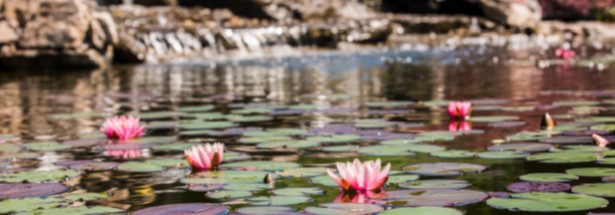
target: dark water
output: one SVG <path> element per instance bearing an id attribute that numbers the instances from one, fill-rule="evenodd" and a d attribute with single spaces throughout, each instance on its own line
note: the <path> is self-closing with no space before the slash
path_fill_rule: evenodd
<path id="1" fill-rule="evenodd" d="M 98 131 L 101 119 L 58 120 L 50 118 L 50 114 L 83 112 L 120 113 L 175 110 L 182 106 L 205 104 L 216 104 L 217 110 L 228 113 L 230 104 L 240 103 L 303 104 L 361 109 L 353 115 L 310 114 L 300 117 L 276 116 L 273 121 L 261 123 L 245 123 L 242 127 L 249 126 L 270 128 L 283 127 L 321 127 L 328 124 L 350 123 L 358 118 L 383 118 L 378 115 L 370 115 L 365 107 L 366 102 L 383 100 L 398 101 L 460 100 L 492 101 L 507 107 L 548 105 L 559 100 L 586 100 L 599 101 L 613 98 L 615 87 L 615 69 L 599 69 L 567 65 L 555 65 L 542 69 L 532 64 L 512 63 L 508 61 L 516 54 L 500 49 L 467 49 L 452 51 L 415 52 L 383 51 L 363 51 L 355 53 L 328 53 L 280 59 L 276 58 L 208 63 L 188 63 L 180 65 L 159 65 L 117 66 L 108 70 L 86 71 L 67 71 L 39 70 L 11 72 L 6 70 L 0 78 L 0 134 L 11 134 L 21 136 L 25 142 L 34 139 L 72 140 L 82 134 Z M 92 192 L 111 192 L 115 197 L 102 203 L 132 211 L 157 205 L 191 202 L 221 202 L 204 197 L 203 193 L 185 191 L 181 183 L 176 183 L 171 171 L 167 180 L 159 175 L 128 174 L 117 171 L 85 172 L 77 187 Z M 561 172 L 574 167 L 601 166 L 597 164 L 543 164 L 522 160 L 448 159 L 432 157 L 418 152 L 416 156 L 381 156 L 383 162 L 391 162 L 396 171 L 409 164 L 432 162 L 466 162 L 486 165 L 489 170 L 451 178 L 466 180 L 472 184 L 471 189 L 486 191 L 506 191 L 506 184 L 518 181 L 517 176 L 538 172 Z M 431 143 L 453 149 L 483 151 L 494 140 L 525 130 L 538 130 L 541 116 L 546 112 L 542 109 L 517 112 L 497 109 L 477 112 L 473 115 L 514 115 L 527 122 L 527 126 L 512 128 L 492 128 L 480 123 L 473 124 L 473 129 L 484 130 L 483 134 L 459 136 L 454 141 Z M 372 160 L 376 157 L 306 151 L 293 153 L 253 152 L 252 160 L 294 161 L 306 166 L 325 166 L 337 161 L 348 161 L 355 157 Z M 415 132 L 427 130 L 448 130 L 448 119 L 443 108 L 431 108 L 394 116 L 386 116 L 389 120 L 410 123 L 424 123 L 420 127 L 394 131 Z M 23 167 L 53 167 L 53 161 L 72 159 L 100 159 L 108 161 L 123 161 L 93 149 L 81 149 L 67 152 L 47 152 L 40 162 L 23 161 L 18 164 Z M 339 193 L 336 188 L 311 184 L 307 179 L 293 178 L 278 181 L 275 188 L 290 187 L 321 187 L 327 192 L 311 202 L 295 206 L 297 208 L 331 202 Z M 471 214 L 526 214 L 494 209 L 481 202 L 456 208 Z M 178 137 L 183 141 L 222 140 L 230 150 L 240 146 L 236 138 Z M 146 158 L 168 156 L 181 157 L 180 154 L 166 154 L 154 153 L 146 149 L 141 152 Z M 567 114 L 570 108 L 562 107 L 548 111 L 555 115 Z M 591 212 L 615 212 L 615 203 Z M 176 131 L 152 131 L 152 135 L 177 135 Z M 600 179 L 584 179 L 572 183 L 596 182 Z M 231 208 L 243 207 L 242 202 L 232 201 Z M 598 114 L 607 115 L 613 110 L 606 108 Z M 361 141 L 362 145 L 376 144 L 376 141 Z M 265 190 L 255 195 L 268 195 Z M 568 122 L 573 119 L 557 119 Z M 564 214 L 586 214 L 577 212 Z"/>

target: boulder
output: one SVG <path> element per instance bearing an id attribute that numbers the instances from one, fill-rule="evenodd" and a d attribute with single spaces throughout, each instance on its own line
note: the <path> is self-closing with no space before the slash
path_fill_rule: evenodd
<path id="1" fill-rule="evenodd" d="M 112 55 L 112 47 L 118 40 L 115 24 L 110 14 L 104 11 L 98 10 L 94 1 L 84 0 L 4 0 L 0 6 L 3 10 L 0 20 L 0 45 L 3 49 L 0 54 L 3 64 L 8 62 L 24 62 L 30 59 L 39 62 L 46 62 L 61 66 L 96 67 L 105 66 L 106 62 Z M 14 61 L 10 59 L 19 59 L 18 61 Z"/>
<path id="2" fill-rule="evenodd" d="M 483 11 L 485 17 L 500 24 L 523 29 L 528 27 L 533 28 L 542 20 L 542 9 L 537 0 L 480 0 Z"/>

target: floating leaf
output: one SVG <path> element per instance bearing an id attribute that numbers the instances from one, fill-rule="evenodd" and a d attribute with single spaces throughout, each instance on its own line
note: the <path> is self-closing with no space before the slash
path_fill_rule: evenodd
<path id="1" fill-rule="evenodd" d="M 372 204 L 348 203 L 327 203 L 325 204 L 321 204 L 317 207 L 310 206 L 304 209 L 307 212 L 313 214 L 339 214 L 350 215 L 371 214 L 375 214 L 380 212 L 385 209 L 380 206 Z"/>
<path id="2" fill-rule="evenodd" d="M 601 102 L 593 101 L 586 101 L 576 100 L 573 100 L 569 101 L 562 101 L 554 102 L 553 105 L 560 106 L 590 106 L 599 105 L 600 103 Z"/>
<path id="3" fill-rule="evenodd" d="M 569 144 L 588 144 L 593 142 L 592 138 L 588 136 L 555 136 L 557 137 L 552 137 L 540 139 L 540 142 L 552 144 L 558 144 L 562 145 Z"/>
<path id="4" fill-rule="evenodd" d="M 76 207 L 71 207 L 51 208 L 35 210 L 28 214 L 46 215 L 69 214 L 108 214 L 124 212 L 124 211 L 119 209 L 110 207 L 102 206 L 95 206 L 91 207 L 83 206 Z"/>
<path id="5" fill-rule="evenodd" d="M 179 128 L 186 130 L 200 130 L 215 129 L 219 129 L 237 127 L 238 125 L 232 122 L 222 121 L 209 121 L 211 122 L 203 121 L 196 121 L 189 123 L 185 123 L 179 124 Z"/>
<path id="6" fill-rule="evenodd" d="M 367 107 L 378 108 L 399 108 L 406 107 L 410 106 L 414 104 L 414 102 L 408 101 L 381 101 L 379 102 L 369 102 L 365 104 Z"/>
<path id="7" fill-rule="evenodd" d="M 132 161 L 130 162 L 125 162 L 118 166 L 118 170 L 122 171 L 131 172 L 154 172 L 163 171 L 165 167 L 148 162 L 140 162 Z"/>
<path id="8" fill-rule="evenodd" d="M 244 198 L 252 196 L 252 194 L 250 191 L 236 190 L 221 190 L 223 191 L 210 192 L 206 194 L 207 197 L 217 199 L 231 199 Z"/>
<path id="9" fill-rule="evenodd" d="M 212 105 L 203 105 L 201 106 L 192 106 L 180 107 L 178 110 L 181 112 L 207 112 L 213 110 L 215 107 Z"/>
<path id="10" fill-rule="evenodd" d="M 171 144 L 157 145 L 153 147 L 153 150 L 160 151 L 179 151 L 183 152 L 186 149 L 188 149 L 193 146 L 198 145 L 198 143 L 175 143 Z"/>
<path id="11" fill-rule="evenodd" d="M 369 198 L 380 201 L 384 201 L 389 204 L 393 204 L 397 206 L 409 206 L 413 207 L 424 206 L 459 206 L 479 202 L 489 197 L 486 193 L 478 191 L 468 190 L 463 190 L 443 189 L 439 190 L 435 189 L 429 190 L 403 190 L 389 191 L 371 196 Z"/>
<path id="12" fill-rule="evenodd" d="M 203 120 L 207 121 L 212 120 L 221 120 L 226 118 L 226 116 L 224 114 L 220 113 L 199 113 L 198 114 L 194 114 L 190 115 L 192 116 L 199 120 Z"/>
<path id="13" fill-rule="evenodd" d="M 312 198 L 301 196 L 270 196 L 268 197 L 264 196 L 260 196 L 258 197 L 254 197 L 247 199 L 247 200 L 250 205 L 269 206 L 278 206 L 295 205 L 310 202 Z"/>
<path id="14" fill-rule="evenodd" d="M 449 176 L 460 175 L 466 172 L 480 172 L 487 168 L 481 165 L 464 163 L 451 163 L 443 162 L 441 163 L 430 163 L 416 164 L 403 167 L 404 171 L 415 174 L 431 176 Z"/>
<path id="15" fill-rule="evenodd" d="M 326 168 L 312 167 L 300 167 L 302 168 L 297 168 L 285 169 L 282 171 L 277 174 L 284 177 L 310 177 L 324 175 L 326 174 Z"/>
<path id="16" fill-rule="evenodd" d="M 338 186 L 337 184 L 330 176 L 326 175 L 321 175 L 323 176 L 318 176 L 310 178 L 310 182 L 317 184 L 323 185 L 326 186 Z"/>
<path id="17" fill-rule="evenodd" d="M 532 174 L 528 174 L 520 176 L 520 179 L 525 181 L 544 182 L 566 182 L 574 180 L 578 180 L 579 177 L 575 175 L 560 173 L 530 173 Z"/>
<path id="18" fill-rule="evenodd" d="M 226 214 L 228 210 L 225 206 L 217 204 L 199 203 L 186 203 L 182 204 L 174 204 L 158 206 L 148 208 L 136 211 L 131 215 L 172 215 L 191 214 L 212 215 Z"/>
<path id="19" fill-rule="evenodd" d="M 237 183 L 229 184 L 225 185 L 223 189 L 226 190 L 246 191 L 258 191 L 271 188 L 270 187 L 269 184 L 262 183 L 262 180 L 261 183 Z"/>
<path id="20" fill-rule="evenodd" d="M 286 140 L 288 141 L 283 141 L 269 142 L 259 143 L 256 148 L 278 148 L 297 149 L 302 149 L 316 147 L 320 145 L 320 144 L 321 143 L 312 141 L 306 140 Z"/>
<path id="21" fill-rule="evenodd" d="M 78 170 L 82 170 L 97 171 L 108 170 L 116 168 L 119 164 L 120 163 L 112 162 L 93 162 L 91 163 L 85 163 L 70 165 L 69 168 L 71 169 Z"/>
<path id="22" fill-rule="evenodd" d="M 473 152 L 461 150 L 450 150 L 448 151 L 442 151 L 434 152 L 430 153 L 431 156 L 443 158 L 470 158 L 475 156 L 475 153 Z"/>
<path id="23" fill-rule="evenodd" d="M 500 209 L 507 209 L 513 211 L 544 212 L 554 212 L 577 211 L 581 211 L 605 207 L 609 202 L 605 199 L 578 194 L 560 193 L 521 193 L 519 194 L 511 194 L 512 198 L 492 198 L 487 201 L 487 205 Z"/>
<path id="24" fill-rule="evenodd" d="M 525 157 L 529 161 L 539 161 L 543 163 L 575 163 L 590 162 L 598 160 L 599 156 L 593 153 L 589 152 L 565 151 L 559 152 L 541 153 Z"/>
<path id="25" fill-rule="evenodd" d="M 336 143 L 351 142 L 356 141 L 361 139 L 361 137 L 357 135 L 352 135 L 348 134 L 350 135 L 340 135 L 320 136 L 314 136 L 307 138 L 307 140 L 319 142 L 328 143 Z"/>
<path id="26" fill-rule="evenodd" d="M 530 155 L 526 153 L 522 153 L 511 151 L 492 151 L 490 152 L 486 152 L 478 153 L 478 157 L 485 159 L 520 159 L 528 156 Z"/>
<path id="27" fill-rule="evenodd" d="M 195 192 L 207 192 L 221 190 L 224 186 L 224 184 L 188 184 L 187 187 L 188 190 Z"/>
<path id="28" fill-rule="evenodd" d="M 28 143 L 24 144 L 24 147 L 31 150 L 40 151 L 56 151 L 63 150 L 71 148 L 71 146 L 69 145 L 61 144 L 57 142 L 35 142 L 33 143 Z"/>
<path id="29" fill-rule="evenodd" d="M 183 178 L 179 181 L 186 184 L 226 184 L 249 183 L 262 183 L 263 180 L 268 173 L 263 171 L 239 171 L 225 170 L 227 171 L 205 172 L 201 172 L 193 176 L 197 177 Z"/>
<path id="30" fill-rule="evenodd" d="M 404 174 L 402 175 L 392 175 L 388 177 L 387 184 L 398 184 L 419 179 L 419 177 L 418 175 L 414 175 Z"/>
<path id="31" fill-rule="evenodd" d="M 355 127 L 360 128 L 382 128 L 394 126 L 398 123 L 388 121 L 381 119 L 360 119 L 355 121 Z"/>
<path id="32" fill-rule="evenodd" d="M 227 115 L 226 118 L 231 121 L 234 122 L 244 123 L 253 122 L 262 122 L 269 121 L 273 120 L 273 118 L 269 116 L 249 115 L 251 116 L 237 115 Z"/>
<path id="33" fill-rule="evenodd" d="M 272 191 L 275 195 L 282 196 L 302 196 L 317 195 L 321 195 L 325 192 L 324 191 L 318 188 L 308 187 L 293 187 L 289 188 L 285 188 L 277 189 Z"/>
<path id="34" fill-rule="evenodd" d="M 360 148 L 359 146 L 353 145 L 344 145 L 340 146 L 326 146 L 322 148 L 323 151 L 328 152 L 355 152 L 359 150 Z"/>
<path id="35" fill-rule="evenodd" d="M 377 145 L 375 146 L 361 147 L 358 152 L 362 154 L 374 156 L 411 156 L 415 154 L 411 152 L 409 152 L 409 146 L 412 146 L 410 145 Z"/>
<path id="36" fill-rule="evenodd" d="M 34 183 L 38 183 L 48 181 L 52 181 L 57 182 L 62 181 L 65 179 L 75 177 L 80 175 L 80 173 L 76 171 L 72 170 L 54 170 L 50 171 L 39 171 L 19 172 L 7 174 L 0 175 L 0 181 L 8 182 L 13 183 L 25 182 L 25 181 Z"/>
<path id="37" fill-rule="evenodd" d="M 157 112 L 144 112 L 137 114 L 134 115 L 137 117 L 138 117 L 143 120 L 149 120 L 164 119 L 180 117 L 185 115 L 185 114 L 180 112 L 164 111 L 161 111 Z"/>
<path id="38" fill-rule="evenodd" d="M 578 193 L 595 196 L 606 197 L 615 197 L 615 183 L 594 183 L 590 184 L 584 184 L 576 186 L 572 188 L 572 192 Z"/>
<path id="39" fill-rule="evenodd" d="M 234 169 L 255 170 L 259 170 L 270 171 L 281 170 L 291 168 L 299 167 L 299 164 L 291 162 L 269 161 L 247 161 L 245 162 L 227 163 L 220 166 L 220 168 L 225 169 Z"/>
<path id="40" fill-rule="evenodd" d="M 540 192 L 547 192 L 551 193 L 556 192 L 562 192 L 567 191 L 572 187 L 568 184 L 557 182 L 516 182 L 508 185 L 507 188 L 509 191 L 517 193 Z"/>
<path id="41" fill-rule="evenodd" d="M 471 185 L 467 181 L 461 180 L 444 180 L 434 179 L 432 180 L 421 180 L 408 182 L 399 184 L 400 188 L 413 189 L 418 189 L 422 190 L 427 189 L 462 189 L 467 187 Z"/>
<path id="42" fill-rule="evenodd" d="M 489 152 L 490 151 L 506 151 L 525 152 L 529 153 L 538 152 L 542 152 L 551 150 L 554 147 L 550 144 L 540 143 L 506 143 L 508 144 L 504 144 L 496 145 L 488 147 Z"/>
<path id="43" fill-rule="evenodd" d="M 519 118 L 515 116 L 474 116 L 470 118 L 470 121 L 475 122 L 494 122 L 511 121 L 518 120 Z"/>
<path id="44" fill-rule="evenodd" d="M 420 143 L 420 141 L 415 139 L 392 139 L 388 140 L 382 141 L 380 143 L 383 145 L 400 145 L 411 144 L 415 144 Z"/>
<path id="45" fill-rule="evenodd" d="M 247 144 L 253 144 L 269 142 L 280 141 L 284 141 L 291 140 L 291 138 L 286 136 L 260 136 L 258 137 L 244 137 L 240 139 L 239 138 L 239 142 Z"/>
<path id="46" fill-rule="evenodd" d="M 460 215 L 464 214 L 460 211 L 452 208 L 438 207 L 414 207 L 412 208 L 395 208 L 391 210 L 387 210 L 380 213 L 378 214 L 383 215 L 399 215 L 403 214 L 420 215 Z"/>
<path id="47" fill-rule="evenodd" d="M 244 207 L 237 209 L 237 212 L 241 214 L 265 215 L 274 214 L 292 214 L 295 210 L 292 208 L 276 206 L 263 206 L 261 207 Z"/>
<path id="48" fill-rule="evenodd" d="M 583 177 L 595 177 L 614 176 L 615 174 L 615 168 L 609 168 L 595 167 L 591 167 L 589 168 L 575 168 L 566 170 L 566 173 Z"/>
<path id="49" fill-rule="evenodd" d="M 0 183 L 0 200 L 15 198 L 34 197 L 40 197 L 47 196 L 67 191 L 68 187 L 62 184 L 58 183 L 45 183 L 39 184 L 17 183 Z"/>

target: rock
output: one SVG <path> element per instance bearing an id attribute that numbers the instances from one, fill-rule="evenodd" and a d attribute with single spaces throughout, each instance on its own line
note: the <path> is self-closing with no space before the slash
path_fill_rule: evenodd
<path id="1" fill-rule="evenodd" d="M 522 29 L 535 26 L 542 20 L 542 10 L 540 5 L 537 0 L 480 0 L 480 1 L 485 17 L 500 24 L 520 28 Z"/>
<path id="2" fill-rule="evenodd" d="M 573 20 L 596 19 L 600 12 L 607 10 L 614 4 L 613 0 L 538 0 L 543 9 L 543 18 L 548 19 Z"/>
<path id="3" fill-rule="evenodd" d="M 2 44 L 2 51 L 0 57 L 4 63 L 17 62 L 25 62 L 29 60 L 48 62 L 45 64 L 54 64 L 62 66 L 95 67 L 100 67 L 105 65 L 112 55 L 112 47 L 118 40 L 115 24 L 109 13 L 98 10 L 93 2 L 86 0 L 5 0 L 1 6 L 4 10 L 0 20 L 0 44 Z M 23 64 L 27 65 L 37 65 L 35 64 Z M 19 59 L 14 61 L 10 59 Z"/>

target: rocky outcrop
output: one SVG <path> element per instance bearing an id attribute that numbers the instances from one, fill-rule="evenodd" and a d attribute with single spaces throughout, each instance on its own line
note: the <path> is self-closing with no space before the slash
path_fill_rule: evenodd
<path id="1" fill-rule="evenodd" d="M 494 21 L 500 24 L 506 25 L 519 28 L 533 28 L 542 20 L 542 9 L 537 0 L 480 0 L 480 1 L 485 17 Z"/>
<path id="2" fill-rule="evenodd" d="M 74 67 L 95 67 L 104 66 L 111 57 L 113 45 L 119 40 L 113 20 L 109 13 L 99 10 L 93 2 L 82 0 L 5 0 L 0 2 L 3 10 L 0 20 L 0 64 L 7 66 L 21 66 L 26 65 L 31 61 L 62 66 L 67 65 Z"/>

